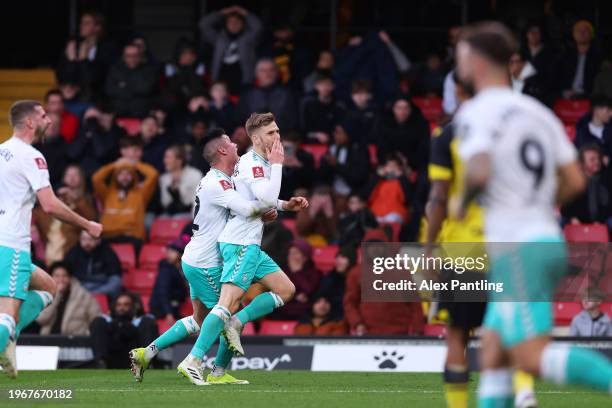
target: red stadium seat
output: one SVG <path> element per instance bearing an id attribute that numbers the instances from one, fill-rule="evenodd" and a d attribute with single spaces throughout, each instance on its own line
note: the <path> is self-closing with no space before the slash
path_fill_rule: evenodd
<path id="1" fill-rule="evenodd" d="M 609 303 L 602 303 L 601 310 L 605 313 L 610 317 L 612 317 L 612 302 L 607 302 Z"/>
<path id="2" fill-rule="evenodd" d="M 402 224 L 401 223 L 393 222 L 388 222 L 386 223 L 379 223 L 379 226 L 383 229 L 388 226 L 391 230 L 392 234 L 392 241 L 395 242 L 399 242 L 400 231 L 401 229 Z"/>
<path id="3" fill-rule="evenodd" d="M 149 295 L 152 291 L 154 286 L 157 275 L 157 272 L 144 270 L 140 269 L 131 269 L 128 273 L 123 275 L 123 284 L 127 290 L 136 292 L 141 294 L 141 295 L 145 294 Z"/>
<path id="4" fill-rule="evenodd" d="M 166 249 L 164 245 L 152 244 L 145 244 L 142 248 L 140 254 L 139 260 L 139 264 L 140 268 L 148 270 L 157 270 L 159 261 L 166 257 Z"/>
<path id="5" fill-rule="evenodd" d="M 123 128 L 129 136 L 137 136 L 140 132 L 141 119 L 137 118 L 121 117 L 123 118 L 117 118 L 116 121 L 117 125 Z"/>
<path id="6" fill-rule="evenodd" d="M 314 160 L 315 167 L 319 167 L 322 158 L 326 155 L 328 151 L 328 145 L 306 144 L 301 144 L 301 148 L 308 152 L 313 156 Z"/>
<path id="7" fill-rule="evenodd" d="M 568 242 L 603 242 L 601 243 L 609 242 L 609 235 L 607 227 L 602 224 L 567 224 L 564 228 L 564 233 L 565 237 Z"/>
<path id="8" fill-rule="evenodd" d="M 193 307 L 192 303 L 190 299 L 187 299 L 181 306 L 179 311 L 182 317 L 186 317 L 192 315 L 193 313 Z"/>
<path id="9" fill-rule="evenodd" d="M 444 337 L 446 334 L 446 325 L 440 324 L 426 324 L 424 330 L 424 336 Z"/>
<path id="10" fill-rule="evenodd" d="M 180 218 L 176 219 L 172 218 L 158 218 L 154 220 L 150 230 L 150 242 L 153 243 L 166 244 L 180 237 L 181 233 L 187 224 L 191 224 L 192 220 L 188 218 Z"/>
<path id="11" fill-rule="evenodd" d="M 286 228 L 290 230 L 294 237 L 296 237 L 298 236 L 296 228 L 296 221 L 295 219 L 291 219 L 285 218 L 286 219 L 282 219 L 281 221 Z"/>
<path id="12" fill-rule="evenodd" d="M 270 335 L 289 336 L 294 334 L 294 329 L 298 322 L 296 321 L 284 321 L 264 320 L 261 324 L 259 335 Z"/>
<path id="13" fill-rule="evenodd" d="M 145 313 L 149 313 L 150 311 L 150 305 L 149 307 L 150 299 L 150 294 L 148 294 L 140 293 L 141 300 L 143 304 L 143 306 Z"/>
<path id="14" fill-rule="evenodd" d="M 585 114 L 589 112 L 591 104 L 588 99 L 574 100 L 560 99 L 555 102 L 554 107 L 554 111 L 557 116 L 566 124 L 574 124 Z"/>
<path id="15" fill-rule="evenodd" d="M 320 271 L 325 272 L 329 271 L 335 267 L 335 258 L 338 251 L 338 245 L 329 245 L 324 247 L 318 247 L 313 249 L 313 261 L 316 268 Z"/>
<path id="16" fill-rule="evenodd" d="M 431 121 L 429 122 L 438 120 L 443 113 L 442 106 L 442 99 L 438 97 L 415 97 L 411 99 L 413 103 L 420 108 L 426 120 Z"/>
<path id="17" fill-rule="evenodd" d="M 368 147 L 368 151 L 371 165 L 375 167 L 378 163 L 377 148 L 377 146 L 373 144 L 369 144 Z"/>
<path id="18" fill-rule="evenodd" d="M 165 332 L 172 327 L 175 322 L 173 321 L 169 321 L 165 319 L 159 319 L 158 321 L 157 319 L 157 324 L 158 330 L 160 334 Z"/>
<path id="19" fill-rule="evenodd" d="M 569 138 L 573 143 L 576 137 L 576 129 L 575 125 L 571 124 L 564 124 L 565 130 Z"/>
<path id="20" fill-rule="evenodd" d="M 98 303 L 103 314 L 108 314 L 110 310 L 107 295 L 103 294 L 95 294 L 93 295 Z"/>
<path id="21" fill-rule="evenodd" d="M 579 302 L 555 302 L 553 305 L 553 312 L 555 325 L 560 326 L 566 326 L 570 324 L 574 316 L 581 312 L 582 308 Z"/>
<path id="22" fill-rule="evenodd" d="M 121 268 L 125 271 L 132 269 L 136 267 L 136 258 L 135 251 L 133 245 L 129 244 L 111 244 L 111 247 L 119 259 L 121 264 Z"/>
<path id="23" fill-rule="evenodd" d="M 242 334 L 242 335 L 246 335 L 248 336 L 252 335 L 256 335 L 255 327 L 253 323 L 251 322 L 247 322 L 243 329 Z"/>

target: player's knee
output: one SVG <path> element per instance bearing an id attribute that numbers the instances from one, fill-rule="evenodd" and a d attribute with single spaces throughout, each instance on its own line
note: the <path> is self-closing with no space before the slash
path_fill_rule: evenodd
<path id="1" fill-rule="evenodd" d="M 496 333 L 489 331 L 487 331 L 482 334 L 481 340 L 482 346 L 480 356 L 480 365 L 482 369 L 496 369 L 504 366 L 505 361 L 500 339 Z"/>
<path id="2" fill-rule="evenodd" d="M 287 280 L 287 281 L 280 289 L 277 293 L 282 299 L 285 304 L 292 300 L 295 294 L 296 290 L 295 285 L 289 280 Z"/>

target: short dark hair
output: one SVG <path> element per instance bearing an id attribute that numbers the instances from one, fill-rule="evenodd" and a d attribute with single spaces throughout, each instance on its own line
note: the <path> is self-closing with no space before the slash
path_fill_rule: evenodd
<path id="1" fill-rule="evenodd" d="M 593 95 L 591 99 L 591 106 L 592 108 L 601 107 L 612 107 L 612 100 L 608 97 L 602 94 L 596 94 L 598 95 Z"/>
<path id="2" fill-rule="evenodd" d="M 166 151 L 172 151 L 175 155 L 180 162 L 181 160 L 183 167 L 186 163 L 186 152 L 184 146 L 176 144 L 167 148 Z"/>
<path id="3" fill-rule="evenodd" d="M 26 117 L 35 113 L 37 107 L 42 107 L 41 103 L 37 101 L 31 100 L 19 100 L 14 103 L 11 107 L 9 111 L 9 121 L 10 125 L 14 128 L 18 128 L 22 126 L 24 121 Z"/>
<path id="4" fill-rule="evenodd" d="M 217 160 L 217 154 L 218 144 L 216 141 L 226 134 L 225 130 L 221 128 L 211 128 L 204 139 L 203 146 L 203 156 L 207 163 L 212 166 Z"/>
<path id="5" fill-rule="evenodd" d="M 506 68 L 513 53 L 517 51 L 517 43 L 513 34 L 506 26 L 498 22 L 488 21 L 475 24 L 462 28 L 459 41 L 465 42 L 477 52 L 496 65 L 502 67 Z"/>
<path id="6" fill-rule="evenodd" d="M 47 103 L 50 97 L 55 95 L 60 97 L 63 101 L 63 95 L 61 91 L 59 89 L 55 88 L 50 90 L 45 94 L 44 100 L 46 104 Z"/>
<path id="7" fill-rule="evenodd" d="M 352 89 L 351 93 L 353 94 L 362 92 L 371 93 L 371 85 L 369 81 L 367 80 L 354 80 L 352 84 Z"/>
<path id="8" fill-rule="evenodd" d="M 120 138 L 119 143 L 119 148 L 121 149 L 129 147 L 138 146 L 143 147 L 144 143 L 141 137 L 137 136 L 124 136 Z"/>
<path id="9" fill-rule="evenodd" d="M 594 143 L 588 143 L 590 144 L 583 145 L 579 150 L 579 158 L 580 162 L 584 162 L 584 153 L 591 151 L 597 153 L 601 160 L 601 158 L 603 153 L 601 148 L 598 144 Z"/>
<path id="10" fill-rule="evenodd" d="M 50 275 L 52 275 L 55 270 L 61 268 L 65 270 L 69 276 L 72 276 L 72 271 L 70 266 L 67 262 L 61 261 L 55 261 L 49 266 L 48 273 Z"/>

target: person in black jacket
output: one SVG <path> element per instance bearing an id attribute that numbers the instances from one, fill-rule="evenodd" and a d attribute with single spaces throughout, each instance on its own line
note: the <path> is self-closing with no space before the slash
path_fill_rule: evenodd
<path id="1" fill-rule="evenodd" d="M 92 293 L 97 294 L 103 294 L 114 296 L 120 292 L 122 283 L 121 274 L 121 265 L 116 255 L 110 246 L 106 243 L 98 238 L 94 238 L 82 230 L 79 243 L 68 252 L 64 259 L 70 266 L 74 276 L 79 279 L 83 287 Z"/>
<path id="2" fill-rule="evenodd" d="M 344 319 L 343 304 L 344 293 L 345 287 L 346 275 L 356 263 L 356 249 L 352 246 L 345 246 L 340 248 L 336 256 L 334 269 L 326 274 L 323 275 L 319 284 L 319 288 L 315 297 L 323 296 L 329 299 L 331 304 L 331 315 L 337 319 Z"/>
<path id="3" fill-rule="evenodd" d="M 606 97 L 602 96 L 593 96 L 591 104 L 591 113 L 580 119 L 576 125 L 576 136 L 574 143 L 578 149 L 588 145 L 595 144 L 599 146 L 603 159 L 604 164 L 607 166 L 612 156 L 612 128 L 610 125 L 610 120 L 612 116 L 612 101 Z"/>
<path id="4" fill-rule="evenodd" d="M 186 297 L 186 282 L 181 270 L 181 257 L 185 247 L 185 243 L 181 239 L 177 239 L 168 244 L 166 251 L 166 258 L 159 262 L 158 274 L 156 278 L 150 302 L 150 311 L 159 319 L 165 319 L 173 321 L 182 317 L 179 310 Z"/>
<path id="5" fill-rule="evenodd" d="M 307 143 L 315 143 L 328 144 L 331 140 L 331 138 L 335 124 L 341 121 L 345 113 L 345 108 L 343 104 L 335 100 L 333 93 L 335 85 L 333 79 L 329 76 L 323 75 L 319 75 L 315 80 L 314 84 L 317 94 L 316 96 L 308 96 L 303 99 L 301 105 L 301 128 L 306 137 Z"/>
<path id="6" fill-rule="evenodd" d="M 176 111 L 181 111 L 185 109 L 188 101 L 195 95 L 199 95 L 204 93 L 204 79 L 205 69 L 204 64 L 198 62 L 197 50 L 194 44 L 185 39 L 180 39 L 176 46 L 174 62 L 166 64 L 164 73 L 166 78 L 166 83 L 163 90 L 163 99 L 165 107 L 169 110 Z"/>
<path id="7" fill-rule="evenodd" d="M 158 79 L 159 79 L 155 68 L 142 62 L 142 58 L 140 50 L 136 45 L 129 44 L 124 47 L 122 59 L 113 66 L 110 71 L 106 80 L 106 93 L 113 105 L 114 109 L 118 116 L 137 117 L 144 117 L 150 110 L 152 99 L 157 89 Z"/>
<path id="8" fill-rule="evenodd" d="M 141 302 L 139 295 L 133 293 L 125 292 L 117 296 L 111 308 L 111 315 L 98 317 L 91 322 L 90 329 L 90 336 L 94 357 L 94 361 L 99 368 L 126 368 L 130 367 L 129 351 L 141 344 L 149 344 L 159 335 L 156 321 L 149 315 L 140 315 L 139 309 Z"/>
<path id="9" fill-rule="evenodd" d="M 299 135 L 295 132 L 289 132 L 284 137 L 282 141 L 285 155 L 283 166 L 283 172 L 281 190 L 279 197 L 282 199 L 288 199 L 295 194 L 295 190 L 299 188 L 304 188 L 311 189 L 314 179 L 314 159 L 312 155 L 300 147 L 300 140 Z"/>
<path id="10" fill-rule="evenodd" d="M 349 246 L 358 247 L 363 239 L 368 229 L 375 229 L 379 226 L 376 218 L 364 201 L 361 195 L 353 193 L 348 197 L 347 209 L 348 211 L 340 217 L 338 224 L 338 245 L 343 246 Z"/>
<path id="11" fill-rule="evenodd" d="M 344 116 L 343 123 L 349 125 L 353 130 L 351 137 L 353 141 L 363 145 L 370 143 L 377 143 L 377 135 L 373 131 L 375 125 L 379 116 L 379 111 L 377 106 L 373 99 L 370 82 L 363 80 L 357 80 L 352 84 L 351 99 Z"/>

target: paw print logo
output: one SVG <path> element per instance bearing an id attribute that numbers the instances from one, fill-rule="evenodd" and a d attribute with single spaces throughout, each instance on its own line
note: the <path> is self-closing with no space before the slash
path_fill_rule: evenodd
<path id="1" fill-rule="evenodd" d="M 393 351 L 389 354 L 387 351 L 383 351 L 380 355 L 374 355 L 374 359 L 378 364 L 378 368 L 383 369 L 396 369 L 399 362 L 404 359 L 404 355 L 398 355 L 397 351 Z"/>

